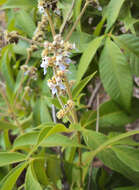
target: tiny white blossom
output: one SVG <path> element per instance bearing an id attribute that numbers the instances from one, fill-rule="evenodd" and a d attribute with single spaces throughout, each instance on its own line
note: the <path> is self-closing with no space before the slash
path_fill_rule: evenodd
<path id="1" fill-rule="evenodd" d="M 60 64 L 59 67 L 60 70 L 62 71 L 66 71 L 66 66 L 64 64 Z"/>
<path id="2" fill-rule="evenodd" d="M 76 44 L 74 44 L 76 43 L 72 44 L 72 49 L 76 49 Z"/>
<path id="3" fill-rule="evenodd" d="M 49 57 L 46 57 L 46 56 L 42 58 L 42 62 L 40 66 L 42 66 L 40 67 L 44 69 L 44 76 L 47 72 L 47 69 L 49 65 Z"/>
<path id="4" fill-rule="evenodd" d="M 41 14 L 44 13 L 44 7 L 39 5 L 38 7 L 39 11 Z"/>
<path id="5" fill-rule="evenodd" d="M 44 42 L 44 47 L 47 48 L 48 48 L 49 44 L 49 42 L 47 41 Z"/>
<path id="6" fill-rule="evenodd" d="M 100 6 L 99 5 L 97 9 L 99 10 L 97 11 L 102 11 L 102 7 Z"/>
<path id="7" fill-rule="evenodd" d="M 56 13 L 54 14 L 61 15 L 61 11 L 58 9 L 57 9 L 53 12 Z"/>
<path id="8" fill-rule="evenodd" d="M 65 58 L 65 60 L 64 60 L 66 64 L 69 64 L 73 61 L 69 58 Z"/>

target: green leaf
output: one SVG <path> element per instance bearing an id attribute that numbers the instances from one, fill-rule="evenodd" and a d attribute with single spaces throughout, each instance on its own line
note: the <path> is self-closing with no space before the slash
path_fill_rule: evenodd
<path id="1" fill-rule="evenodd" d="M 96 27 L 96 28 L 93 34 L 95 36 L 99 36 L 100 35 L 103 28 L 103 26 L 106 20 L 106 17 L 102 17 L 101 21 L 100 21 Z"/>
<path id="2" fill-rule="evenodd" d="M 128 111 L 131 105 L 132 90 L 133 84 L 132 77 L 129 66 L 126 59 L 124 55 L 121 51 L 119 47 L 115 44 L 108 38 L 106 42 L 105 46 L 101 55 L 99 63 L 100 75 L 102 82 L 106 91 L 112 98 L 114 100 L 119 104 L 125 108 Z"/>
<path id="3" fill-rule="evenodd" d="M 47 161 L 47 174 L 51 181 L 55 184 L 57 184 L 57 181 L 61 179 L 62 176 L 61 171 L 60 165 L 60 161 L 52 158 L 48 158 Z"/>
<path id="4" fill-rule="evenodd" d="M 41 143 L 41 146 L 48 147 L 62 146 L 63 147 L 75 147 L 88 148 L 84 146 L 80 144 L 79 145 L 75 139 L 71 139 L 63 135 L 59 134 L 55 134 L 51 136 L 50 136 Z"/>
<path id="5" fill-rule="evenodd" d="M 21 55 L 23 55 L 27 56 L 27 52 L 26 49 L 29 48 L 29 44 L 25 41 L 21 40 L 19 40 L 18 44 L 15 44 L 13 48 L 14 53 Z"/>
<path id="6" fill-rule="evenodd" d="M 7 1 L 2 7 L 2 9 L 17 8 L 32 8 L 37 7 L 37 0 L 31 0 L 33 1 L 27 0 L 21 0 L 23 1 L 15 0 L 7 0 Z"/>
<path id="7" fill-rule="evenodd" d="M 72 95 L 73 95 L 73 99 L 76 99 L 80 93 L 87 84 L 94 76 L 96 73 L 96 72 L 92 74 L 87 77 L 79 82 L 75 87 L 73 90 Z"/>
<path id="8" fill-rule="evenodd" d="M 73 32 L 71 37 L 70 40 L 71 43 L 75 43 L 76 45 L 77 51 L 74 52 L 76 53 L 80 53 L 84 51 L 85 51 L 88 46 L 88 42 L 89 44 L 91 40 L 92 41 L 93 38 L 92 35 L 88 34 L 84 32 L 75 31 L 77 32 Z"/>
<path id="9" fill-rule="evenodd" d="M 132 135 L 137 134 L 135 133 L 139 134 L 139 131 L 133 131 L 126 133 L 121 134 L 116 136 L 109 139 L 108 138 L 108 137 L 103 135 L 103 134 L 88 130 L 81 128 L 80 131 L 82 132 L 85 142 L 93 151 L 91 152 L 87 152 L 85 158 L 84 163 L 89 167 L 91 162 L 92 162 L 93 157 L 96 156 L 107 166 L 113 170 L 119 172 L 125 176 L 138 184 L 139 177 L 139 173 L 134 171 L 126 165 L 116 156 L 115 152 L 112 151 L 113 144 Z"/>
<path id="10" fill-rule="evenodd" d="M 7 176 L 3 177 L 5 178 L 0 182 L 0 189 L 3 190 L 12 190 L 14 186 L 14 185 L 16 182 L 21 173 L 27 165 L 28 163 L 29 162 L 26 162 L 22 163 L 17 166 L 10 171 Z"/>
<path id="11" fill-rule="evenodd" d="M 112 149 L 120 160 L 126 165 L 135 171 L 139 172 L 139 150 L 131 147 L 125 146 L 113 146 Z"/>
<path id="12" fill-rule="evenodd" d="M 28 190 L 42 190 L 41 186 L 37 180 L 34 175 L 34 171 L 32 166 L 29 166 L 26 174 L 25 185 L 25 189 Z"/>
<path id="13" fill-rule="evenodd" d="M 9 134 L 9 130 L 4 130 L 3 133 L 4 141 L 5 147 L 7 151 L 11 149 L 12 148 L 10 139 Z"/>
<path id="14" fill-rule="evenodd" d="M 122 15 L 122 19 L 119 19 L 123 22 L 125 30 L 128 31 L 130 30 L 133 34 L 137 34 L 136 33 L 134 25 L 135 23 L 139 22 L 139 19 L 134 19 L 136 18 L 132 17 L 130 6 L 131 5 L 126 6 L 126 9 L 125 14 Z"/>
<path id="15" fill-rule="evenodd" d="M 47 185 L 49 184 L 49 180 L 46 174 L 45 163 L 45 161 L 43 160 L 39 160 L 37 159 L 33 161 L 33 167 L 37 178 L 40 183 L 46 186 Z"/>
<path id="16" fill-rule="evenodd" d="M 12 153 L 13 152 L 8 153 L 4 152 L 0 152 L 0 167 L 8 165 L 14 163 L 24 161 L 26 157 L 24 154 L 14 152 Z"/>
<path id="17" fill-rule="evenodd" d="M 49 111 L 48 108 L 48 102 L 47 104 L 48 98 L 42 97 L 36 101 L 33 109 L 33 117 L 35 124 L 36 126 L 36 124 L 38 125 L 42 123 L 46 123 L 47 121 L 47 123 L 52 122 L 51 116 Z"/>
<path id="18" fill-rule="evenodd" d="M 29 116 L 24 119 L 25 120 L 20 121 L 21 125 L 22 128 L 25 129 L 30 128 L 32 125 L 32 118 L 33 120 L 32 116 L 32 112 Z"/>
<path id="19" fill-rule="evenodd" d="M 115 22 L 119 14 L 121 8 L 125 0 L 111 0 L 107 8 L 106 16 L 107 18 L 107 25 L 106 32 L 110 31 L 109 30 Z"/>
<path id="20" fill-rule="evenodd" d="M 1 0 L 0 5 L 3 5 L 6 1 L 7 0 Z"/>
<path id="21" fill-rule="evenodd" d="M 114 190 L 139 190 L 139 187 L 131 186 L 127 186 L 129 187 L 122 187 L 114 188 Z"/>
<path id="22" fill-rule="evenodd" d="M 68 132 L 68 130 L 65 126 L 61 124 L 58 124 L 53 127 L 47 127 L 41 130 L 40 134 L 39 135 L 37 144 L 41 144 L 39 143 L 43 142 L 43 140 L 54 134 L 62 132 Z"/>
<path id="23" fill-rule="evenodd" d="M 84 0 L 76 0 L 75 2 L 75 6 L 73 12 L 74 10 L 74 16 L 73 14 L 74 18 L 74 20 L 75 22 L 77 18 L 80 13 L 81 9 L 82 1 Z M 81 32 L 81 21 L 79 21 L 79 22 L 76 28 L 77 28 L 77 30 Z"/>
<path id="24" fill-rule="evenodd" d="M 10 129 L 14 130 L 12 129 L 17 129 L 18 127 L 17 126 L 12 124 L 8 122 L 2 121 L 0 119 L 0 130 L 5 130 Z"/>
<path id="25" fill-rule="evenodd" d="M 35 24 L 30 14 L 27 12 L 23 10 L 21 10 L 17 12 L 16 15 L 16 27 L 20 29 L 26 33 L 29 37 L 32 37 L 36 28 Z"/>
<path id="26" fill-rule="evenodd" d="M 101 133 L 89 130 L 83 129 L 81 129 L 85 142 L 88 146 L 94 150 L 100 146 L 102 144 L 108 140 L 108 137 L 104 135 Z"/>
<path id="27" fill-rule="evenodd" d="M 12 68 L 10 64 L 11 58 L 12 48 L 11 50 L 11 45 L 7 45 L 9 46 L 4 47 L 2 51 L 1 58 L 2 56 L 1 63 L 1 71 L 6 82 L 6 84 L 8 88 L 10 91 L 11 92 L 13 91 L 14 85 L 14 80 Z"/>
<path id="28" fill-rule="evenodd" d="M 115 41 L 120 47 L 121 48 L 125 51 L 124 52 L 126 55 L 130 63 L 130 66 L 132 70 L 132 73 L 137 76 L 139 76 L 139 45 L 138 47 L 139 41 L 139 37 L 134 36 L 136 35 L 128 34 L 123 34 L 125 35 L 116 36 L 112 36 Z"/>
<path id="29" fill-rule="evenodd" d="M 55 125 L 52 129 L 52 127 L 48 127 L 44 128 L 41 130 L 37 140 L 37 142 L 30 152 L 29 153 L 27 157 L 27 158 L 31 156 L 30 155 L 42 144 L 42 142 L 50 136 L 57 133 L 63 132 L 67 132 L 68 130 L 65 126 L 61 124 L 59 124 Z"/>
<path id="30" fill-rule="evenodd" d="M 99 122 L 100 130 L 107 127 L 108 128 L 109 126 L 109 130 L 116 129 L 116 127 L 119 132 L 119 130 L 118 126 L 125 126 L 126 124 L 134 122 L 135 120 L 139 118 L 139 113 L 138 106 L 139 108 L 139 103 L 138 99 L 133 99 L 132 104 L 132 106 L 129 114 L 128 114 L 122 109 L 113 101 L 111 100 L 104 103 L 100 105 L 99 112 Z M 91 111 L 85 112 L 81 118 L 81 123 L 83 127 L 89 127 L 90 129 L 94 129 L 96 126 L 97 115 L 97 111 L 95 110 L 93 111 Z M 122 128 L 121 129 L 122 131 Z"/>
<path id="31" fill-rule="evenodd" d="M 77 78 L 77 82 L 79 82 L 84 75 L 95 54 L 97 50 L 100 46 L 102 42 L 102 41 L 104 38 L 104 36 L 100 36 L 102 37 L 98 37 L 96 38 L 88 44 L 88 46 L 84 52 L 82 56 L 78 67 Z"/>
<path id="32" fill-rule="evenodd" d="M 40 146 L 45 147 L 53 147 L 57 146 L 70 147 L 85 147 L 81 145 L 80 145 L 74 140 L 67 137 L 61 134 L 56 133 L 58 134 L 53 134 L 53 135 L 48 137 L 41 142 Z M 22 147 L 28 146 L 32 146 L 37 144 L 37 141 L 39 134 L 38 132 L 29 132 L 31 133 L 27 133 L 23 135 L 22 135 L 15 139 L 13 147 L 15 149 L 22 149 Z"/>
<path id="33" fill-rule="evenodd" d="M 13 145 L 14 149 L 19 149 L 20 147 L 34 145 L 37 143 L 37 139 L 39 134 L 38 132 L 31 132 L 24 134 L 16 138 Z"/>
<path id="34" fill-rule="evenodd" d="M 52 122 L 52 119 L 49 111 L 48 108 L 46 99 L 43 97 L 40 99 L 40 118 L 42 123 L 51 122 Z"/>
<path id="35" fill-rule="evenodd" d="M 110 139 L 101 144 L 97 149 L 92 152 L 92 156 L 94 156 L 105 149 L 110 148 L 108 147 L 113 145 L 113 143 L 118 142 L 118 141 L 130 136 L 137 134 L 139 134 L 139 130 L 135 130 L 137 131 L 132 131 L 128 132 L 118 135 L 117 136 Z"/>
<path id="36" fill-rule="evenodd" d="M 127 178 L 134 182 L 135 184 L 139 184 L 139 172 L 136 172 L 130 168 L 118 159 L 118 158 L 115 153 L 116 152 L 113 152 L 110 148 L 108 149 L 107 149 L 103 151 L 98 154 L 98 157 L 104 164 L 105 165 L 112 169 L 112 170 L 117 171 L 117 172 L 122 174 L 123 175 Z"/>

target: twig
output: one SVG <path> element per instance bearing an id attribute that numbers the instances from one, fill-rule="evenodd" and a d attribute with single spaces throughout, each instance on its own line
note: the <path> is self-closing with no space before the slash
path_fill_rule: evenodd
<path id="1" fill-rule="evenodd" d="M 22 85 L 24 80 L 24 74 L 22 74 L 22 77 L 19 88 L 16 95 L 13 105 L 14 106 L 15 106 L 20 93 L 22 89 Z"/>
<path id="2" fill-rule="evenodd" d="M 6 117 L 10 115 L 7 113 L 0 113 L 0 116 Z"/>
<path id="3" fill-rule="evenodd" d="M 91 182 L 92 174 L 93 164 L 93 160 L 90 165 L 89 175 L 88 184 L 87 190 L 93 190 L 89 188 L 91 188 Z"/>
<path id="4" fill-rule="evenodd" d="M 53 39 L 56 34 L 55 30 L 52 19 L 49 13 L 48 8 L 46 11 L 48 18 L 48 19 L 50 26 L 53 37 Z"/>
<path id="5" fill-rule="evenodd" d="M 99 90 L 101 86 L 101 82 L 99 82 L 96 86 L 95 90 L 93 91 L 88 103 L 87 107 L 90 108 Z"/>
<path id="6" fill-rule="evenodd" d="M 72 3 L 71 7 L 62 25 L 60 29 L 60 34 L 62 34 L 66 25 L 66 24 L 68 21 L 72 13 L 73 7 L 74 9 L 75 1 L 76 0 L 73 0 Z"/>
<path id="7" fill-rule="evenodd" d="M 60 163 L 61 171 L 63 176 L 62 177 L 62 184 L 63 188 L 61 189 L 66 190 L 70 190 L 70 186 L 67 180 L 65 169 L 64 167 L 63 154 L 60 147 L 59 146 L 58 152 L 59 150 L 60 159 Z"/>
<path id="8" fill-rule="evenodd" d="M 44 47 L 44 44 L 42 43 L 40 43 L 31 39 L 18 35 L 17 34 L 17 38 L 21 39 L 22 40 L 26 41 L 31 44 L 34 44 L 41 47 Z"/>
<path id="9" fill-rule="evenodd" d="M 69 33 L 68 33 L 66 38 L 65 41 L 68 41 L 70 38 L 77 25 L 84 13 L 87 7 L 90 2 L 87 1 L 84 6 L 82 10 L 76 20 L 74 24 Z"/>
<path id="10" fill-rule="evenodd" d="M 56 112 L 56 110 L 54 104 L 52 104 L 52 116 L 54 123 L 57 123 Z M 53 96 L 54 98 L 54 95 Z"/>
<path id="11" fill-rule="evenodd" d="M 97 96 L 97 115 L 96 128 L 96 132 L 100 131 L 99 130 L 99 93 Z"/>

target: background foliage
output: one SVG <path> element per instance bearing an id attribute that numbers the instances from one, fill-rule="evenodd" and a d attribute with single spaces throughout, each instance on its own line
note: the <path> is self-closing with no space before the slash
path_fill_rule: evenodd
<path id="1" fill-rule="evenodd" d="M 20 68 L 25 62 L 27 55 L 27 48 L 31 45 L 26 41 L 20 38 L 17 44 L 5 44 L 1 50 L 0 73 L 1 82 L 0 83 L 0 157 L 0 190 L 18 190 L 23 189 L 28 190 L 69 189 L 78 190 L 76 189 L 111 190 L 139 190 L 139 157 L 138 142 L 134 140 L 136 134 L 139 134 L 139 130 L 132 130 L 127 132 L 126 125 L 135 122 L 139 117 L 139 99 L 133 97 L 133 87 L 139 88 L 139 84 L 133 80 L 139 76 L 139 3 L 134 0 L 99 0 L 99 2 L 94 0 L 89 4 L 71 37 L 69 41 L 76 44 L 77 50 L 72 52 L 72 58 L 76 64 L 71 64 L 68 78 L 76 81 L 71 91 L 78 115 L 79 123 L 74 124 L 70 124 L 66 117 L 56 123 L 53 122 L 51 111 L 51 105 L 54 104 L 57 110 L 61 108 L 57 98 L 52 96 L 47 84 L 47 80 L 52 74 L 50 70 L 45 77 L 40 66 L 42 49 L 41 48 L 33 53 L 28 65 L 37 68 L 37 80 L 33 80 L 29 75 L 25 75 Z M 22 36 L 32 40 L 38 22 L 42 16 L 38 13 L 37 0 L 1 0 L 0 5 L 6 16 L 6 28 L 9 32 L 16 31 Z M 91 95 L 88 86 L 94 84 L 96 78 L 101 79 L 105 91 L 109 98 L 94 109 L 87 107 L 87 101 Z M 72 0 L 59 0 L 57 5 L 61 12 L 61 16 L 51 13 L 57 34 L 71 6 Z M 85 0 L 76 0 L 72 13 L 65 28 L 63 36 L 65 37 L 75 22 L 85 3 Z M 52 37 L 49 23 L 46 27 L 46 39 L 52 42 Z M 82 165 L 79 167 L 78 158 L 78 149 L 82 150 Z M 79 131 L 81 135 L 81 142 L 79 143 L 76 135 L 71 139 L 71 133 L 78 133 Z M 63 102 L 67 103 L 67 96 L 62 97 Z M 99 132 L 95 130 L 99 123 Z"/>

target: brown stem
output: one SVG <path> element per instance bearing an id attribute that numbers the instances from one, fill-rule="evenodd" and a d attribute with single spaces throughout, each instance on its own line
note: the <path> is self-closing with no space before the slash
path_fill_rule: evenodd
<path id="1" fill-rule="evenodd" d="M 25 37 L 18 35 L 17 36 L 18 38 L 22 40 L 29 42 L 27 43 L 38 45 L 36 46 L 44 47 L 44 44 L 42 43 L 40 43 L 31 39 L 29 39 Z"/>
<path id="2" fill-rule="evenodd" d="M 48 19 L 50 26 L 53 37 L 53 39 L 56 34 L 55 30 L 52 19 L 49 13 L 48 9 L 46 9 L 46 12 L 48 16 Z"/>
<path id="3" fill-rule="evenodd" d="M 80 173 L 81 177 L 80 175 L 80 180 L 81 188 L 83 186 L 82 177 L 83 175 L 81 165 L 82 167 L 82 155 L 81 148 L 78 148 L 79 161 Z M 72 100 L 72 94 L 70 88 L 70 86 L 66 77 L 65 85 L 67 90 L 67 93 L 70 99 Z M 78 123 L 78 119 L 77 116 L 75 109 L 75 108 L 72 109 L 73 113 L 74 123 Z M 81 144 L 81 133 L 78 131 L 77 133 L 78 143 Z"/>
<path id="4" fill-rule="evenodd" d="M 67 23 L 69 18 L 70 18 L 71 15 L 75 4 L 75 0 L 73 0 L 72 3 L 71 7 L 62 25 L 60 29 L 60 34 L 62 34 L 66 25 L 66 23 Z"/>
<path id="5" fill-rule="evenodd" d="M 67 35 L 65 41 L 68 41 L 70 38 L 77 25 L 84 13 L 89 3 L 88 1 L 87 1 L 84 6 L 82 10 L 76 20 L 73 26 L 70 31 Z"/>

